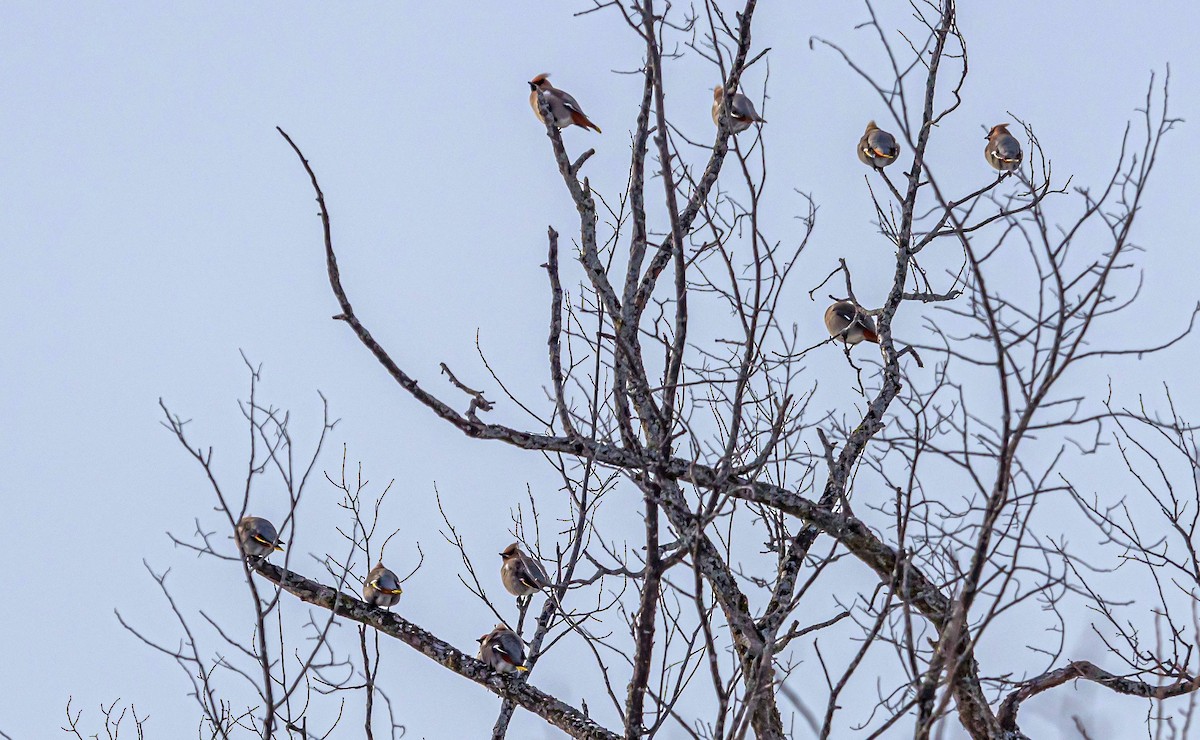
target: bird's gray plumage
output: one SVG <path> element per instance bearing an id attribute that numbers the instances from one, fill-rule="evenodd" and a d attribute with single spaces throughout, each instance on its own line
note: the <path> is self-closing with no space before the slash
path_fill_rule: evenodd
<path id="1" fill-rule="evenodd" d="M 504 673 L 529 670 L 523 666 L 525 660 L 524 643 L 516 633 L 503 624 L 498 624 L 493 631 L 483 636 L 478 639 L 479 645 L 478 658 L 487 664 L 494 670 Z"/>
<path id="2" fill-rule="evenodd" d="M 766 120 L 760 117 L 751 99 L 740 92 L 736 92 L 731 97 L 731 107 L 730 124 L 732 133 L 739 133 L 749 128 L 755 122 L 766 123 Z M 714 101 L 712 107 L 712 117 L 715 125 L 719 125 L 719 120 L 723 102 L 724 87 L 718 85 L 714 90 Z"/>
<path id="3" fill-rule="evenodd" d="M 508 592 L 519 597 L 529 596 L 552 584 L 544 569 L 538 561 L 525 553 L 520 549 L 519 544 L 514 542 L 499 554 L 503 559 L 501 570 L 501 577 L 503 585 Z"/>
<path id="4" fill-rule="evenodd" d="M 555 126 L 560 129 L 573 125 L 593 129 L 599 133 L 600 129 L 586 116 L 577 100 L 568 93 L 553 86 L 548 79 L 548 74 L 542 73 L 529 82 L 531 90 L 529 99 L 531 107 L 539 120 L 543 120 L 539 101 L 544 98 L 553 117 Z"/>
<path id="5" fill-rule="evenodd" d="M 835 302 L 826 310 L 824 319 L 826 327 L 831 336 L 841 338 L 847 345 L 856 345 L 864 340 L 878 343 L 878 336 L 875 323 L 871 316 L 863 313 L 861 309 L 856 309 L 855 304 L 848 300 Z"/>
<path id="6" fill-rule="evenodd" d="M 992 167 L 1002 172 L 1015 170 L 1020 166 L 1023 156 L 1022 148 L 1018 140 L 1008 132 L 1007 124 L 999 124 L 991 128 L 987 136 L 987 142 L 985 146 L 985 158 Z"/>
<path id="7" fill-rule="evenodd" d="M 364 601 L 370 604 L 381 607 L 390 607 L 398 602 L 402 593 L 400 582 L 395 573 L 379 562 L 372 568 L 368 574 L 362 590 Z"/>
<path id="8" fill-rule="evenodd" d="M 253 557 L 262 558 L 267 556 L 276 550 L 283 550 L 282 545 L 287 544 L 279 536 L 273 524 L 264 518 L 253 516 L 245 516 L 238 523 L 236 529 L 237 538 L 242 551 L 246 555 Z"/>
<path id="9" fill-rule="evenodd" d="M 858 157 L 863 163 L 879 170 L 895 162 L 900 152 L 900 148 L 893 135 L 880 129 L 874 121 L 870 121 L 858 145 Z"/>

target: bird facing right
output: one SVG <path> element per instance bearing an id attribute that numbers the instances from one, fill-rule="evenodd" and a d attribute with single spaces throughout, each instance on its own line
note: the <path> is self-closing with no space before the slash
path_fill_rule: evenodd
<path id="1" fill-rule="evenodd" d="M 530 90 L 529 102 L 538 120 L 544 122 L 539 102 L 539 98 L 544 98 L 554 119 L 555 126 L 560 129 L 575 125 L 601 133 L 600 128 L 593 123 L 583 112 L 580 105 L 573 96 L 553 86 L 548 80 L 549 74 L 543 73 L 536 76 L 529 82 Z"/>
<path id="2" fill-rule="evenodd" d="M 378 562 L 369 572 L 363 586 L 362 592 L 364 601 L 375 606 L 389 608 L 398 602 L 403 592 L 399 579 L 394 572 L 384 566 L 382 562 Z"/>
<path id="3" fill-rule="evenodd" d="M 868 123 L 865 131 L 858 144 L 858 158 L 865 164 L 878 170 L 895 162 L 900 152 L 900 148 L 892 134 L 881 130 L 873 120 Z"/>
<path id="4" fill-rule="evenodd" d="M 236 533 L 240 548 L 245 555 L 258 558 L 263 558 L 275 551 L 284 549 L 282 545 L 287 544 L 279 536 L 273 524 L 264 518 L 253 516 L 245 516 L 238 523 L 236 527 Z"/>
<path id="5" fill-rule="evenodd" d="M 987 161 L 994 169 L 1004 172 L 1015 170 L 1020 166 L 1023 156 L 1022 148 L 1018 140 L 1010 134 L 1007 128 L 1009 124 L 1003 123 L 992 127 L 986 136 L 987 140 L 984 153 Z"/>
<path id="6" fill-rule="evenodd" d="M 522 551 L 518 543 L 514 542 L 499 553 L 503 560 L 501 571 L 502 583 L 508 592 L 520 598 L 530 596 L 551 585 L 549 578 L 539 562 Z"/>
<path id="7" fill-rule="evenodd" d="M 523 672 L 529 671 L 523 664 L 525 660 L 524 643 L 518 635 L 504 624 L 498 624 L 491 632 L 478 638 L 479 646 L 478 659 L 489 665 L 494 670 L 502 673 Z"/>
<path id="8" fill-rule="evenodd" d="M 731 107 L 730 124 L 732 133 L 737 134 L 749 128 L 754 123 L 766 123 L 766 120 L 759 116 L 752 101 L 746 95 L 736 92 L 731 95 Z M 715 125 L 719 126 L 719 120 L 723 105 L 724 87 L 719 85 L 714 88 L 714 101 L 712 107 L 712 118 Z"/>
<path id="9" fill-rule="evenodd" d="M 824 318 L 825 324 L 830 336 L 842 339 L 847 345 L 852 346 L 864 341 L 879 343 L 879 338 L 873 318 L 849 300 L 834 302 L 826 311 Z"/>

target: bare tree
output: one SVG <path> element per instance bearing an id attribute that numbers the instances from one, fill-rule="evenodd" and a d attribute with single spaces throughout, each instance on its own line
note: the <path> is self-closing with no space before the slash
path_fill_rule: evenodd
<path id="1" fill-rule="evenodd" d="M 487 374 L 511 403 L 500 404 L 442 364 L 451 397 L 429 391 L 371 332 L 353 306 L 338 265 L 331 216 L 314 167 L 282 128 L 310 180 L 319 208 L 329 280 L 341 320 L 408 396 L 474 441 L 502 443 L 543 456 L 563 483 L 557 491 L 531 491 L 513 520 L 513 536 L 546 567 L 552 584 L 529 626 L 524 602 L 511 626 L 526 638 L 525 671 L 501 673 L 392 611 L 366 604 L 354 595 L 388 533 L 377 531 L 382 500 L 363 480 L 326 474 L 347 512 L 346 555 L 324 555 L 321 580 L 260 558 L 237 558 L 257 616 L 250 644 L 200 614 L 231 654 L 211 659 L 199 649 L 190 617 L 174 609 L 186 637 L 180 648 L 155 643 L 191 675 L 208 737 L 325 737 L 332 726 L 312 727 L 312 700 L 363 697 L 367 738 L 376 736 L 375 698 L 387 701 L 392 738 L 404 732 L 380 680 L 379 637 L 393 638 L 503 699 L 492 737 L 503 738 L 518 707 L 579 738 L 840 736 L 852 729 L 863 736 L 1018 738 L 1021 705 L 1076 679 L 1151 702 L 1146 721 L 1162 737 L 1188 737 L 1195 706 L 1200 563 L 1194 550 L 1200 506 L 1200 457 L 1193 429 L 1166 394 L 1169 415 L 1080 392 L 1079 380 L 1121 358 L 1170 350 L 1191 332 L 1197 310 L 1154 321 L 1143 345 L 1113 345 L 1102 328 L 1114 315 L 1142 310 L 1134 227 L 1165 135 L 1173 128 L 1167 82 L 1151 78 L 1139 119 L 1114 146 L 1112 175 L 1098 187 L 1074 187 L 1055 172 L 1031 122 L 1019 124 L 1027 152 L 1022 168 L 983 179 L 966 193 L 950 192 L 946 164 L 925 158 L 934 136 L 976 135 L 957 116 L 970 65 L 953 0 L 914 0 L 898 30 L 865 3 L 865 24 L 887 62 L 881 70 L 858 62 L 836 41 L 814 39 L 814 47 L 840 56 L 892 117 L 886 124 L 912 159 L 907 173 L 865 169 L 870 217 L 894 255 L 894 277 L 884 295 L 856 294 L 851 263 L 814 264 L 802 255 L 816 227 L 817 205 L 805 196 L 796 232 L 773 237 L 762 226 L 769 142 L 760 125 L 733 136 L 732 97 L 768 56 L 752 44 L 755 0 L 733 11 L 712 0 L 683 9 L 665 2 L 597 0 L 585 12 L 607 14 L 642 41 L 642 93 L 631 136 L 629 178 L 623 193 L 598 193 L 583 172 L 593 152 L 569 153 L 545 96 L 538 97 L 551 153 L 579 219 L 570 260 L 560 260 L 560 233 L 547 229 L 548 365 L 545 399 L 517 399 L 483 359 Z M 269 472 L 283 482 L 291 503 L 281 531 L 295 538 L 296 508 L 322 444 L 295 470 L 287 415 L 256 400 L 257 369 L 251 368 L 249 464 L 240 496 L 218 481 L 211 454 L 187 439 L 184 420 L 165 409 L 167 424 L 207 475 L 228 532 L 248 510 L 253 482 Z M 723 88 L 715 137 L 700 145 L 673 124 L 667 102 L 670 63 L 684 53 L 702 56 Z M 878 328 L 878 356 L 833 338 L 807 348 L 784 305 L 806 291 L 810 299 L 848 300 Z M 569 705 L 529 683 L 542 657 L 565 640 L 583 646 L 602 677 L 590 709 Z M 840 346 L 859 404 L 820 411 L 806 361 Z M 508 610 L 488 595 L 499 583 L 472 559 L 446 510 L 443 537 L 459 553 L 461 585 L 505 623 Z M 1118 454 L 1143 506 L 1115 490 L 1081 491 L 1070 471 Z M 1057 623 L 1053 643 L 1019 655 L 998 625 L 1034 611 Z M 1057 538 L 1053 518 L 1074 505 L 1102 537 L 1097 545 L 1078 549 Z M 629 543 L 606 533 L 597 506 L 615 499 L 642 525 L 643 538 Z M 252 684 L 259 702 L 243 710 L 221 699 L 215 684 L 224 675 Z M 314 606 L 300 632 L 285 623 L 280 605 L 293 597 Z M 916 312 L 925 319 L 922 336 L 894 337 L 895 318 Z M 1071 646 L 1088 630 L 1102 638 L 1103 655 L 1071 656 Z M 199 523 L 189 545 L 208 556 L 228 557 Z M 1145 594 L 1129 594 L 1117 566 L 1140 569 Z M 360 623 L 356 644 L 349 647 L 333 633 L 345 619 Z M 564 527 L 548 535 L 538 511 L 558 506 Z M 1089 738 L 1089 716 L 1077 716 L 1061 729 Z M 504 407 L 520 409 L 521 419 L 492 420 Z M 582 277 L 564 277 L 576 261 Z M 808 284 L 789 291 L 794 274 Z"/>

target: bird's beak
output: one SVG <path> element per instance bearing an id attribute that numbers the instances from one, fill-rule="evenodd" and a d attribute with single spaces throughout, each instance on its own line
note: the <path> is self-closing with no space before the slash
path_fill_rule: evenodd
<path id="1" fill-rule="evenodd" d="M 505 557 L 505 555 L 504 553 L 499 553 L 499 556 L 503 557 L 501 558 Z"/>
<path id="2" fill-rule="evenodd" d="M 537 85 L 531 81 L 531 82 L 528 83 L 531 90 L 535 90 L 537 89 Z"/>

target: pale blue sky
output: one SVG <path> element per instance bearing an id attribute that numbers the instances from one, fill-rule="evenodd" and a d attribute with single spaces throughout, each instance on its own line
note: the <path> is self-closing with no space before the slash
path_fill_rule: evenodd
<path id="1" fill-rule="evenodd" d="M 223 468 L 235 476 L 244 438 L 235 402 L 247 388 L 239 348 L 265 366 L 265 394 L 293 410 L 304 433 L 319 423 L 318 388 L 341 419 L 323 466 L 333 470 L 344 442 L 375 480 L 397 479 L 391 514 L 406 538 L 422 541 L 428 565 L 408 588 L 402 613 L 465 649 L 495 621 L 482 607 L 472 610 L 451 574 L 458 563 L 437 535 L 434 482 L 480 560 L 492 566 L 511 508 L 531 485 L 555 485 L 538 457 L 466 439 L 406 398 L 340 323 L 326 281 L 315 208 L 307 180 L 273 126 L 286 128 L 310 157 L 327 195 L 346 284 L 359 315 L 411 373 L 440 390 L 439 361 L 501 400 L 477 361 L 474 336 L 518 395 L 540 401 L 545 370 L 545 233 L 548 223 L 570 235 L 576 222 L 541 128 L 528 110 L 526 79 L 549 70 L 606 132 L 566 131 L 568 148 L 599 150 L 587 166 L 594 186 L 611 194 L 623 185 L 639 81 L 613 72 L 639 66 L 637 41 L 612 14 L 571 18 L 586 2 L 516 0 L 504 3 L 8 3 L 0 15 L 0 91 L 3 325 L 0 551 L 11 605 L 0 620 L 5 646 L 0 681 L 0 729 L 20 740 L 55 737 L 68 694 L 84 709 L 120 696 L 151 715 L 150 737 L 191 737 L 197 715 L 180 670 L 124 633 L 112 615 L 115 607 L 166 641 L 177 633 L 140 560 L 173 569 L 172 583 L 187 603 L 233 618 L 249 616 L 232 569 L 173 550 L 164 531 L 188 532 L 194 516 L 216 521 L 199 472 L 158 423 L 160 395 L 192 423 L 195 440 L 215 445 Z M 1143 100 L 1149 73 L 1172 64 L 1174 113 L 1192 120 L 1200 113 L 1200 61 L 1193 36 L 1200 14 L 1191 2 L 1038 2 L 964 3 L 959 13 L 973 68 L 962 109 L 944 128 L 930 153 L 944 186 L 970 188 L 987 179 L 981 128 L 1016 114 L 1034 125 L 1059 174 L 1096 184 L 1114 162 L 1121 130 Z M 769 229 L 780 239 L 792 234 L 801 204 L 792 187 L 811 193 L 821 208 L 814 241 L 786 306 L 813 342 L 821 338 L 820 311 L 805 294 L 844 255 L 854 268 L 859 297 L 879 294 L 890 278 L 890 257 L 872 227 L 861 167 L 850 152 L 867 118 L 886 119 L 879 103 L 832 52 L 807 45 L 812 34 L 841 42 L 870 64 L 878 61 L 856 2 L 761 3 L 754 48 L 772 47 L 766 133 L 771 159 Z M 1198 154 L 1187 123 L 1168 139 L 1138 232 L 1152 298 L 1126 326 L 1161 320 L 1146 309 L 1177 295 L 1181 310 L 1195 303 L 1193 215 Z M 399 646 L 383 670 L 412 738 L 480 737 L 491 726 L 498 700 Z M 713 70 L 694 57 L 668 67 L 669 107 L 685 133 L 708 137 Z M 1194 343 L 1139 369 L 1129 383 L 1174 380 L 1180 401 L 1200 407 L 1190 386 Z M 534 682 L 572 702 L 603 703 L 566 662 L 541 666 Z M 335 544 L 316 524 L 334 494 L 318 484 L 308 496 L 313 519 L 292 563 L 316 575 L 305 555 Z M 519 714 L 512 737 L 555 737 L 539 722 Z M 850 389 L 831 381 L 824 390 L 827 406 L 851 401 Z M 748 74 L 748 92 L 759 94 L 766 66 Z M 811 362 L 815 373 L 842 359 L 832 352 Z M 500 403 L 497 419 L 520 420 L 512 404 Z M 259 512 L 271 516 L 270 489 Z"/>

